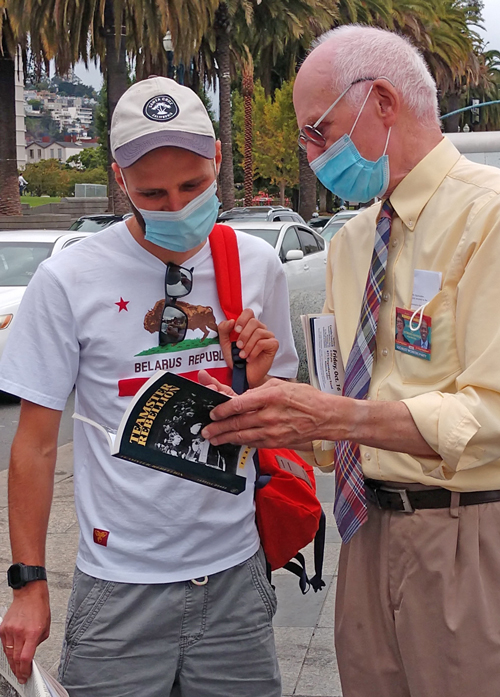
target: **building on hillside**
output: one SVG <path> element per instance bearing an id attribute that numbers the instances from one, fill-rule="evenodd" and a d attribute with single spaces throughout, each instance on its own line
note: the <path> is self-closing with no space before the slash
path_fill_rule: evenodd
<path id="1" fill-rule="evenodd" d="M 39 140 L 34 140 L 26 143 L 25 150 L 27 163 L 36 163 L 42 160 L 56 159 L 65 164 L 70 156 L 78 154 L 87 148 L 94 148 L 98 146 L 97 140 L 85 141 L 71 140 L 57 141 L 47 137 Z"/>
<path id="2" fill-rule="evenodd" d="M 17 166 L 19 170 L 23 170 L 26 164 L 25 135 L 25 121 L 24 100 L 23 69 L 22 60 L 20 51 L 18 51 L 15 74 L 15 101 L 16 123 Z"/>
<path id="3" fill-rule="evenodd" d="M 50 113 L 53 120 L 57 122 L 59 129 L 73 135 L 83 138 L 87 138 L 89 129 L 92 125 L 94 109 L 97 103 L 95 99 L 87 97 L 78 97 L 62 95 L 46 90 L 37 91 L 30 89 L 24 91 L 24 107 L 26 116 L 41 116 L 45 113 Z M 41 110 L 35 109 L 31 103 L 34 99 L 40 103 Z"/>

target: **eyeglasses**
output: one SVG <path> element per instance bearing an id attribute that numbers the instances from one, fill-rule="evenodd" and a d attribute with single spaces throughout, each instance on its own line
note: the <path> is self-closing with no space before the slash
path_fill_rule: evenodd
<path id="1" fill-rule="evenodd" d="M 368 78 L 360 78 L 352 82 L 348 86 L 318 120 L 312 125 L 306 125 L 299 130 L 298 144 L 301 149 L 305 151 L 307 150 L 307 142 L 311 142 L 318 147 L 324 147 L 326 144 L 326 139 L 323 135 L 317 128 L 318 126 L 326 117 L 350 89 L 353 85 L 367 81 L 373 81 L 380 78 L 366 77 Z"/>
<path id="2" fill-rule="evenodd" d="M 159 342 L 160 346 L 164 346 L 178 343 L 184 340 L 188 327 L 188 315 L 180 308 L 176 304 L 178 298 L 186 296 L 191 292 L 193 284 L 193 277 L 192 273 L 193 269 L 189 269 L 177 265 L 173 263 L 168 263 L 166 267 L 165 282 L 165 304 L 161 319 L 159 337 Z"/>

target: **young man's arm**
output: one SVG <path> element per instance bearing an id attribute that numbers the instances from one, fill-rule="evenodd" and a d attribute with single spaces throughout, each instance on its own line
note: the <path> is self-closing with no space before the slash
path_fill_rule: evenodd
<path id="1" fill-rule="evenodd" d="M 18 428 L 12 446 L 9 470 L 9 521 L 13 563 L 21 562 L 27 565 L 45 566 L 45 543 L 53 491 L 54 475 L 57 451 L 57 438 L 62 412 L 54 410 L 23 400 Z M 46 581 L 32 581 L 23 588 L 13 591 L 14 599 L 0 627 L 0 637 L 11 668 L 21 683 L 25 682 L 31 673 L 31 663 L 37 646 L 49 636 L 50 622 L 49 594 Z"/>

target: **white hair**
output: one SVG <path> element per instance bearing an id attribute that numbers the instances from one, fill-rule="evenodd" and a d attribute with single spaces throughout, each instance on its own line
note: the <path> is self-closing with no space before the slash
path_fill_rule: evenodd
<path id="1" fill-rule="evenodd" d="M 439 125 L 439 112 L 436 84 L 420 52 L 412 45 L 408 39 L 394 32 L 366 26 L 352 24 L 338 27 L 318 37 L 313 44 L 313 49 L 326 43 L 331 43 L 332 86 L 334 94 L 339 94 L 357 79 L 367 77 L 387 77 L 398 91 L 404 104 L 418 118 L 422 125 Z M 360 83 L 347 92 L 346 98 L 351 105 L 359 107 L 366 92 L 366 83 Z"/>

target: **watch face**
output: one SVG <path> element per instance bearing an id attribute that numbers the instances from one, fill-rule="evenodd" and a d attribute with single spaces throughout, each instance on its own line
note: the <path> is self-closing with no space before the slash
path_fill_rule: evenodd
<path id="1" fill-rule="evenodd" d="M 21 588 L 31 581 L 46 580 L 47 576 L 44 567 L 38 566 L 28 566 L 22 563 L 12 564 L 7 573 L 9 586 L 15 589 Z"/>
<path id="2" fill-rule="evenodd" d="M 22 566 L 19 564 L 14 564 L 9 568 L 8 573 L 8 581 L 9 585 L 13 588 L 18 588 L 23 586 L 25 582 L 22 575 Z"/>

